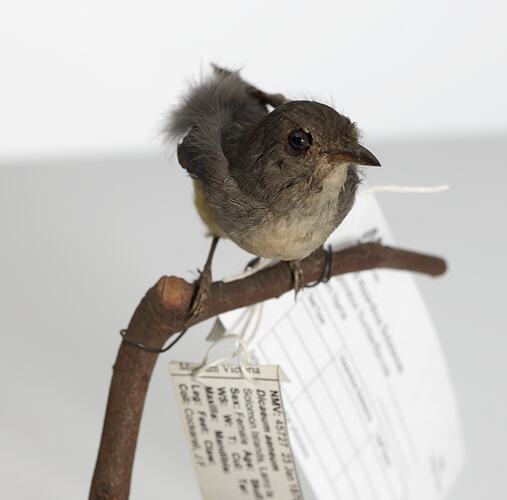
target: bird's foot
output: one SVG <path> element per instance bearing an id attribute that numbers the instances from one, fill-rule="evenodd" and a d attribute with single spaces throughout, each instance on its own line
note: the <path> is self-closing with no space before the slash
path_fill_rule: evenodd
<path id="1" fill-rule="evenodd" d="M 255 257 L 248 262 L 244 269 L 244 272 L 248 272 L 256 270 L 259 267 L 261 263 L 261 257 Z"/>
<path id="2" fill-rule="evenodd" d="M 238 274 L 223 278 L 222 281 L 226 283 L 234 281 L 245 278 L 252 275 L 261 270 L 273 265 L 274 261 L 273 260 L 259 257 L 257 257 L 249 261 L 242 272 Z"/>
<path id="3" fill-rule="evenodd" d="M 287 262 L 291 272 L 292 278 L 292 286 L 294 290 L 295 294 L 295 298 L 297 301 L 297 296 L 300 290 L 304 288 L 304 280 L 303 271 L 301 265 L 301 261 L 297 260 L 293 260 Z"/>
<path id="4" fill-rule="evenodd" d="M 211 266 L 206 265 L 200 273 L 197 283 L 195 284 L 196 290 L 189 309 L 187 324 L 191 323 L 198 319 L 201 315 L 208 297 L 212 282 L 212 277 Z"/>
<path id="5" fill-rule="evenodd" d="M 203 269 L 200 273 L 199 279 L 195 284 L 195 291 L 189 309 L 189 311 L 186 322 L 186 328 L 194 322 L 201 316 L 212 284 L 212 272 L 211 267 L 214 254 L 218 243 L 219 237 L 213 237 L 207 259 Z"/>

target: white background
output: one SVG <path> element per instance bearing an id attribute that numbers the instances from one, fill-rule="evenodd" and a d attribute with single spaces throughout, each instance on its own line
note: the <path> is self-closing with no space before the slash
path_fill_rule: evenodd
<path id="1" fill-rule="evenodd" d="M 163 274 L 178 274 L 190 279 L 203 261 L 208 247 L 191 201 L 190 182 L 156 138 L 163 117 L 185 86 L 210 60 L 243 67 L 245 76 L 266 90 L 330 101 L 357 121 L 365 134 L 365 143 L 382 160 L 383 168 L 368 174 L 372 182 L 429 185 L 448 182 L 453 189 L 448 194 L 426 197 L 382 195 L 380 199 L 399 245 L 447 256 L 451 268 L 445 279 L 418 279 L 440 335 L 461 410 L 469 462 L 452 495 L 452 500 L 506 497 L 507 442 L 505 294 L 507 241 L 505 235 L 507 164 L 507 135 L 505 3 L 500 1 L 352 2 L 121 2 L 89 0 L 85 2 L 19 1 L 0 6 L 0 359 L 1 401 L 0 498 L 64 500 L 86 497 L 96 454 L 111 368 L 119 341 L 117 330 L 124 327 L 143 293 Z M 195 329 L 156 366 L 143 420 L 132 487 L 132 499 L 199 498 L 189 455 L 183 441 L 166 363 L 171 359 L 198 360 L 206 348 L 204 340 L 209 324 Z M 248 258 L 229 242 L 219 246 L 216 275 L 235 272 Z"/>
<path id="2" fill-rule="evenodd" d="M 152 151 L 165 110 L 176 101 L 188 78 L 195 77 L 210 60 L 246 69 L 243 75 L 267 89 L 282 90 L 292 97 L 313 96 L 330 101 L 359 123 L 368 136 L 381 139 L 429 136 L 506 130 L 507 40 L 505 33 L 506 3 L 501 0 L 450 0 L 266 1 L 241 1 L 95 0 L 79 1 L 57 0 L 4 2 L 0 10 L 0 158 L 46 153 L 61 154 L 71 152 Z"/>

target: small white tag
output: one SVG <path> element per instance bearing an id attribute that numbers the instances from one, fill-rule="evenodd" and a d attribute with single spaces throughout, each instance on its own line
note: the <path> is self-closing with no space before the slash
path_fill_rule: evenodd
<path id="1" fill-rule="evenodd" d="M 201 371 L 197 379 L 192 376 L 198 365 L 191 363 L 171 362 L 170 369 L 184 426 L 204 500 L 274 499 L 279 500 L 303 500 L 289 441 L 285 414 L 283 406 L 280 385 L 280 372 L 278 366 L 242 366 L 230 364 L 211 366 Z M 249 378 L 245 378 L 242 370 L 247 370 Z"/>

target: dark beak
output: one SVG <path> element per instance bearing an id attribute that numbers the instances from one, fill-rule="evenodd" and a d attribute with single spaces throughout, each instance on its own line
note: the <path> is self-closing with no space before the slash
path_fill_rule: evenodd
<path id="1" fill-rule="evenodd" d="M 380 167 L 381 165 L 379 161 L 369 150 L 358 144 L 354 144 L 349 146 L 340 148 L 329 153 L 329 156 L 335 161 L 347 161 L 359 165 Z"/>

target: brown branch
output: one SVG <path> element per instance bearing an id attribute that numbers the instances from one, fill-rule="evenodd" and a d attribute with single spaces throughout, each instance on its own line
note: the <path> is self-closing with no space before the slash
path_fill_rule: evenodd
<path id="1" fill-rule="evenodd" d="M 89 498 L 95 500 L 124 500 L 128 498 L 137 438 L 146 394 L 157 355 L 122 341 L 114 367 L 100 446 Z M 171 336 L 183 329 L 195 285 L 175 276 L 164 276 L 146 293 L 134 313 L 127 330 L 130 338 L 156 348 L 162 347 Z M 227 283 L 219 282 L 213 283 L 199 322 L 221 313 L 279 296 L 291 289 L 291 277 L 287 264 L 280 263 L 245 278 Z M 388 247 L 375 243 L 367 243 L 334 252 L 331 274 L 337 275 L 377 268 L 386 268 L 413 271 L 435 276 L 443 274 L 446 269 L 445 261 L 439 258 Z M 324 253 L 320 251 L 313 254 L 302 262 L 304 282 L 309 283 L 319 278 L 324 264 Z"/>

